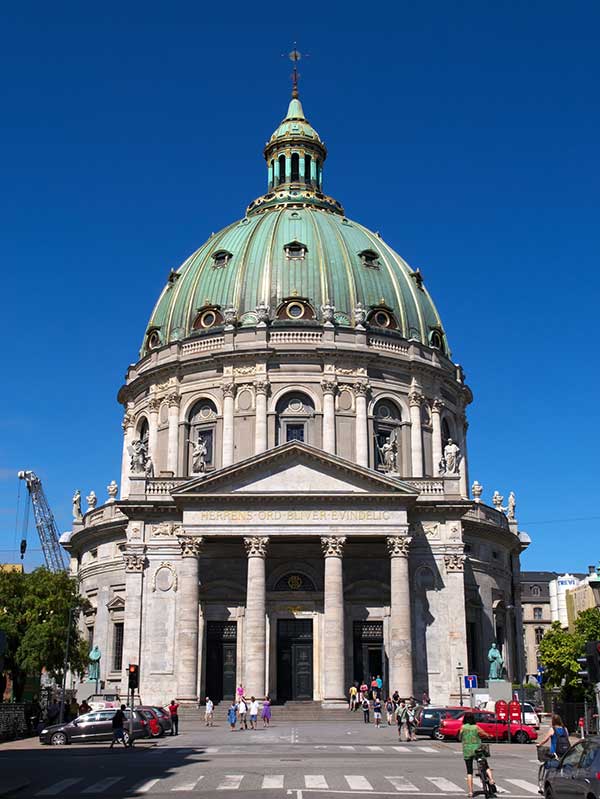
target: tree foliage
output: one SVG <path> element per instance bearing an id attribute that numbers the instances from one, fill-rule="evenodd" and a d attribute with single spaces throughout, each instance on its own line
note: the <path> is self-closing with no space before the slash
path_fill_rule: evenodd
<path id="1" fill-rule="evenodd" d="M 83 610 L 88 606 L 87 600 L 79 595 L 76 582 L 64 572 L 53 573 L 45 568 L 39 568 L 28 574 L 13 572 L 0 572 L 0 628 L 4 631 L 7 641 L 7 650 L 5 654 L 5 669 L 11 674 L 16 698 L 21 699 L 27 673 L 41 672 L 43 667 L 60 682 L 63 670 L 70 609 Z M 70 668 L 76 672 L 82 672 L 87 663 L 87 647 L 78 631 L 78 613 L 72 613 L 71 622 L 69 656 Z"/>
<path id="2" fill-rule="evenodd" d="M 580 613 L 574 623 L 572 631 L 563 630 L 559 622 L 554 622 L 550 628 L 543 637 L 539 649 L 540 660 L 544 668 L 544 683 L 550 687 L 561 687 L 565 698 L 573 699 L 584 692 L 578 672 L 582 668 L 576 659 L 585 654 L 585 645 L 587 641 L 600 640 L 600 608 L 591 608 Z"/>

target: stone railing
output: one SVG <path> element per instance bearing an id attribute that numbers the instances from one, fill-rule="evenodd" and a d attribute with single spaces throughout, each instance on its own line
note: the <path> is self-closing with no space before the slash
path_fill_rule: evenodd
<path id="1" fill-rule="evenodd" d="M 507 530 L 509 529 L 509 523 L 507 517 L 501 512 L 491 507 L 481 503 L 477 503 L 465 513 L 464 519 L 501 527 Z"/>
<path id="2" fill-rule="evenodd" d="M 183 344 L 181 348 L 181 353 L 183 356 L 219 349 L 223 347 L 224 337 L 213 337 L 211 338 L 203 338 Z"/>
<path id="3" fill-rule="evenodd" d="M 409 352 L 409 344 L 402 344 L 398 342 L 375 336 L 369 336 L 368 341 L 368 346 L 374 348 L 392 352 L 405 353 L 405 354 Z"/>
<path id="4" fill-rule="evenodd" d="M 125 516 L 116 505 L 115 503 L 110 502 L 92 511 L 87 512 L 84 517 L 84 527 L 95 526 L 101 523 L 116 520 L 126 520 Z"/>
<path id="5" fill-rule="evenodd" d="M 424 478 L 418 478 L 412 479 L 412 478 L 404 481 L 418 490 L 422 495 L 433 496 L 444 495 L 445 493 L 444 481 L 442 478 L 438 479 Z"/>
<path id="6" fill-rule="evenodd" d="M 146 495 L 154 497 L 165 497 L 170 496 L 172 490 L 182 483 L 187 481 L 191 478 L 183 477 L 171 477 L 167 478 L 152 478 L 146 480 Z"/>
<path id="7" fill-rule="evenodd" d="M 322 340 L 322 333 L 314 331 L 276 331 L 271 333 L 269 339 L 271 343 L 278 344 L 319 344 Z"/>

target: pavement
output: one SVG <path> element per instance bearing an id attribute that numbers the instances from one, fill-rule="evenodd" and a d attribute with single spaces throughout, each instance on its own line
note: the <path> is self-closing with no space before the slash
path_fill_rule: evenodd
<path id="1" fill-rule="evenodd" d="M 213 729 L 194 724 L 192 730 L 183 728 L 178 736 L 137 743 L 133 749 L 108 749 L 108 743 L 76 744 L 65 747 L 42 746 L 36 739 L 0 745 L 0 795 L 21 799 L 37 797 L 128 798 L 147 796 L 156 799 L 195 797 L 199 799 L 222 799 L 224 790 L 249 799 L 365 799 L 369 796 L 442 797 L 466 795 L 464 763 L 459 744 L 420 738 L 417 742 L 399 743 L 395 727 L 374 728 L 353 718 L 346 721 L 302 722 L 273 722 L 271 728 L 232 732 L 223 720 L 216 720 Z M 499 791 L 510 799 L 531 799 L 537 795 L 537 759 L 534 745 L 492 744 L 490 764 L 494 768 Z"/>

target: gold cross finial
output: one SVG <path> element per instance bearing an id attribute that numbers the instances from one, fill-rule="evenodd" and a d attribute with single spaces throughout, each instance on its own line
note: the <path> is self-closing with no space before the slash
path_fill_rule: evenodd
<path id="1" fill-rule="evenodd" d="M 293 62 L 292 83 L 292 98 L 294 99 L 298 98 L 298 81 L 300 76 L 297 68 L 297 64 L 305 54 L 303 54 L 296 48 L 296 42 L 293 43 L 293 49 L 288 54 L 288 58 Z"/>

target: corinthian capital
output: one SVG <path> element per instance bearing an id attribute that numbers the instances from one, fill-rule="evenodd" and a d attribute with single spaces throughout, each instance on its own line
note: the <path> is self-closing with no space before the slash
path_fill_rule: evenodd
<path id="1" fill-rule="evenodd" d="M 122 426 L 124 432 L 133 427 L 135 422 L 135 415 L 131 412 L 127 411 L 123 417 Z"/>
<path id="2" fill-rule="evenodd" d="M 199 555 L 203 542 L 203 537 L 178 536 L 178 540 L 180 545 L 182 557 L 185 558 L 195 558 Z"/>
<path id="3" fill-rule="evenodd" d="M 357 381 L 352 385 L 352 389 L 357 397 L 362 396 L 367 397 L 370 391 L 371 385 L 366 381 Z"/>
<path id="4" fill-rule="evenodd" d="M 161 404 L 161 400 L 156 397 L 152 397 L 148 402 L 148 408 L 151 413 L 158 413 Z"/>
<path id="5" fill-rule="evenodd" d="M 321 544 L 323 553 L 325 557 L 343 557 L 343 549 L 346 541 L 346 537 L 334 536 L 325 536 L 321 538 Z"/>
<path id="6" fill-rule="evenodd" d="M 237 385 L 232 382 L 228 383 L 224 383 L 222 386 L 223 396 L 226 397 L 234 398 L 236 394 L 237 390 Z"/>
<path id="7" fill-rule="evenodd" d="M 324 379 L 321 383 L 322 390 L 324 394 L 335 394 L 337 390 L 337 381 Z"/>
<path id="8" fill-rule="evenodd" d="M 270 391 L 270 382 L 267 380 L 260 380 L 256 379 L 253 383 L 256 395 L 260 394 L 268 396 Z"/>
<path id="9" fill-rule="evenodd" d="M 181 400 L 181 396 L 175 391 L 168 394 L 167 400 L 169 407 L 179 407 Z"/>
<path id="10" fill-rule="evenodd" d="M 424 399 L 423 395 L 417 391 L 412 391 L 408 394 L 409 406 L 415 406 L 420 407 L 420 406 Z"/>
<path id="11" fill-rule="evenodd" d="M 432 413 L 441 413 L 444 407 L 444 403 L 443 402 L 440 398 L 437 397 L 432 400 L 431 407 Z"/>
<path id="12" fill-rule="evenodd" d="M 459 553 L 452 553 L 444 556 L 444 561 L 445 567 L 447 572 L 463 572 L 464 568 L 465 556 Z"/>
<path id="13" fill-rule="evenodd" d="M 386 541 L 389 553 L 391 557 L 407 557 L 409 553 L 411 538 L 407 536 L 393 536 L 387 537 Z"/>
<path id="14" fill-rule="evenodd" d="M 259 557 L 264 558 L 266 555 L 269 541 L 269 537 L 265 536 L 244 537 L 244 543 L 248 557 Z"/>
<path id="15" fill-rule="evenodd" d="M 132 548 L 125 546 L 121 547 L 122 554 L 125 564 L 125 569 L 126 573 L 142 573 L 147 565 L 147 560 L 145 554 L 145 547 L 140 547 Z"/>

